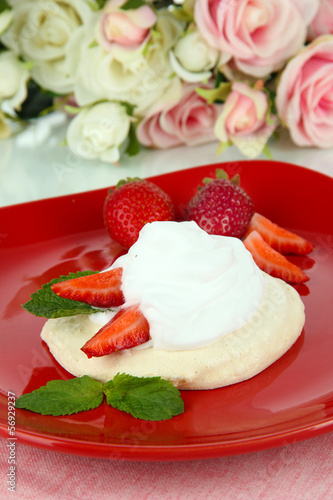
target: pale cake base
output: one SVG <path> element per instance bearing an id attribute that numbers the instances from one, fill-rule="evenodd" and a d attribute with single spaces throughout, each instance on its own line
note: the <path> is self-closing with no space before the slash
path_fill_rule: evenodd
<path id="1" fill-rule="evenodd" d="M 96 358 L 89 359 L 80 349 L 100 328 L 90 321 L 89 317 L 84 315 L 47 320 L 40 336 L 47 344 L 53 356 L 67 371 L 77 377 L 87 375 L 104 383 L 114 377 L 118 372 L 139 376 L 160 376 L 171 381 L 178 389 L 211 389 L 225 386 L 249 379 L 266 368 L 282 356 L 294 343 L 301 334 L 305 319 L 303 303 L 298 293 L 284 281 L 265 275 L 267 282 L 264 299 L 259 309 L 247 325 L 234 332 L 223 337 L 216 342 L 206 347 L 189 351 L 165 351 L 152 348 L 136 350 L 127 350 Z"/>

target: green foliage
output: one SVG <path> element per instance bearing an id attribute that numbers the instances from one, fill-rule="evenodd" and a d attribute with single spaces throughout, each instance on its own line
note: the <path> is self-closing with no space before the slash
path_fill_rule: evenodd
<path id="1" fill-rule="evenodd" d="M 67 415 L 96 408 L 103 402 L 105 394 L 107 403 L 115 408 L 126 412 L 139 419 L 154 421 L 166 420 L 184 412 L 184 404 L 179 391 L 170 382 L 159 377 L 137 377 L 119 373 L 104 385 L 86 375 L 82 377 L 66 380 L 53 380 L 36 390 L 21 396 L 16 400 L 16 408 L 25 409 L 44 415 L 50 415 L 54 416 Z"/>
<path id="2" fill-rule="evenodd" d="M 17 399 L 15 404 L 17 408 L 26 409 L 44 415 L 52 415 L 54 416 L 67 415 L 96 408 L 103 402 L 103 385 L 87 376 L 71 379 L 66 381 L 62 380 L 51 380 L 47 384 L 32 392 L 21 396 Z"/>
<path id="3" fill-rule="evenodd" d="M 218 87 L 213 89 L 209 89 L 198 87 L 197 86 L 196 91 L 200 97 L 206 100 L 209 105 L 214 103 L 221 103 L 225 101 L 231 91 L 232 83 L 230 82 L 221 82 Z"/>
<path id="4" fill-rule="evenodd" d="M 40 87 L 31 79 L 28 84 L 28 94 L 26 99 L 22 104 L 20 111 L 15 112 L 19 118 L 23 120 L 27 120 L 38 117 L 44 111 L 47 109 L 52 108 L 55 94 L 45 91 Z"/>
<path id="5" fill-rule="evenodd" d="M 10 4 L 5 0 L 0 0 L 0 13 L 4 12 L 6 10 L 10 10 L 11 8 Z"/>
<path id="6" fill-rule="evenodd" d="M 131 122 L 128 138 L 128 143 L 124 153 L 128 155 L 129 156 L 134 156 L 138 154 L 140 152 L 141 146 L 137 138 L 136 134 L 135 125 Z"/>
<path id="7" fill-rule="evenodd" d="M 146 3 L 144 0 L 127 0 L 121 7 L 122 10 L 129 10 L 136 9 L 147 4 Z"/>
<path id="8" fill-rule="evenodd" d="M 107 403 L 118 409 L 131 414 L 136 418 L 147 420 L 156 421 L 169 419 L 176 415 L 181 414 L 184 410 L 184 405 L 179 392 L 170 382 L 159 377 L 135 377 L 125 374 L 117 374 L 113 379 L 104 385 L 104 392 L 106 395 Z"/>

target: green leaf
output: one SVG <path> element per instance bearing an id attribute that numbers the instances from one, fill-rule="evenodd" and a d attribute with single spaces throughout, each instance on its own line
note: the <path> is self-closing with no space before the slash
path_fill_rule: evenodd
<path id="1" fill-rule="evenodd" d="M 93 1 L 89 2 L 90 6 L 94 11 L 97 6 L 97 9 L 103 9 L 108 0 L 96 0 L 96 1 L 95 5 Z"/>
<path id="2" fill-rule="evenodd" d="M 135 125 L 131 122 L 128 137 L 128 144 L 124 152 L 129 156 L 133 156 L 137 155 L 140 151 L 141 147 L 136 135 Z"/>
<path id="3" fill-rule="evenodd" d="M 29 312 L 37 316 L 48 318 L 54 318 L 77 315 L 78 314 L 90 314 L 100 311 L 85 303 L 60 297 L 52 291 L 51 286 L 55 283 L 71 279 L 97 273 L 94 271 L 82 271 L 84 272 L 71 273 L 66 276 L 61 276 L 52 280 L 48 283 L 43 285 L 41 289 L 31 295 L 31 299 L 25 304 L 22 307 Z"/>
<path id="4" fill-rule="evenodd" d="M 104 397 L 102 384 L 85 375 L 85 376 L 68 380 L 51 380 L 47 384 L 32 392 L 21 396 L 17 399 L 15 404 L 17 408 L 26 409 L 44 415 L 51 415 L 55 416 L 68 415 L 82 411 L 93 409 L 99 406 L 103 401 Z"/>
<path id="5" fill-rule="evenodd" d="M 5 0 L 0 0 L 0 13 L 4 12 L 6 10 L 10 10 L 11 8 L 10 4 Z"/>
<path id="6" fill-rule="evenodd" d="M 108 404 L 118 409 L 129 413 L 136 418 L 153 421 L 166 420 L 184 412 L 184 404 L 179 391 L 170 382 L 159 377 L 135 377 L 130 375 L 118 373 L 113 379 L 105 384 L 103 390 L 106 396 Z"/>
<path id="7" fill-rule="evenodd" d="M 126 112 L 129 116 L 133 116 L 136 105 L 131 104 L 125 101 L 119 101 L 120 104 L 125 107 L 126 111 Z"/>
<path id="8" fill-rule="evenodd" d="M 229 180 L 229 177 L 225 170 L 221 169 L 216 169 L 216 178 L 219 179 Z"/>
<path id="9" fill-rule="evenodd" d="M 162 38 L 162 34 L 160 32 L 153 28 L 151 28 L 151 35 L 153 39 L 160 39 Z"/>
<path id="10" fill-rule="evenodd" d="M 229 176 L 225 170 L 217 168 L 215 172 L 215 178 L 213 178 L 205 177 L 202 182 L 206 185 L 207 184 L 213 181 L 215 180 L 213 179 L 227 180 L 233 184 L 239 186 L 240 184 L 240 178 L 239 174 L 237 174 L 230 179 L 229 180 Z M 200 190 L 200 185 L 199 188 Z"/>
<path id="11" fill-rule="evenodd" d="M 127 184 L 133 182 L 143 181 L 143 179 L 138 177 L 127 177 L 124 179 L 119 180 L 115 188 L 116 189 L 120 187 L 125 184 Z"/>
<path id="12" fill-rule="evenodd" d="M 20 110 L 16 112 L 19 117 L 23 120 L 28 120 L 34 118 L 38 116 L 45 110 L 52 107 L 53 103 L 53 96 L 47 92 L 42 90 L 36 83 L 30 80 L 28 86 L 28 94 L 26 99 L 23 103 Z"/>
<path id="13" fill-rule="evenodd" d="M 98 42 L 96 41 L 98 40 L 95 40 L 91 42 L 88 48 L 94 48 L 99 46 Z"/>
<path id="14" fill-rule="evenodd" d="M 271 160 L 272 159 L 272 155 L 270 150 L 267 144 L 264 145 L 266 146 L 264 146 L 262 151 L 265 156 L 269 159 Z"/>
<path id="15" fill-rule="evenodd" d="M 183 5 L 182 3 L 182 8 L 184 12 L 188 17 L 191 20 L 193 20 L 194 16 L 194 12 L 195 0 L 184 0 Z"/>
<path id="16" fill-rule="evenodd" d="M 21 61 L 22 66 L 28 71 L 29 71 L 34 67 L 35 63 L 32 61 Z"/>
<path id="17" fill-rule="evenodd" d="M 224 102 L 229 94 L 231 90 L 232 84 L 231 82 L 221 82 L 217 88 L 211 89 L 207 89 L 199 87 L 195 89 L 198 95 L 205 99 L 209 105 L 215 102 Z"/>
<path id="18" fill-rule="evenodd" d="M 221 142 L 218 147 L 216 153 L 216 154 L 220 154 L 224 152 L 224 150 L 228 148 L 228 147 L 232 145 L 232 143 L 229 139 L 228 141 L 223 143 Z"/>
<path id="19" fill-rule="evenodd" d="M 123 10 L 129 10 L 136 9 L 147 4 L 146 3 L 144 0 L 127 0 L 120 8 Z"/>
<path id="20" fill-rule="evenodd" d="M 224 82 L 224 83 L 229 81 L 228 80 L 223 73 L 222 73 L 218 71 L 216 75 L 214 88 L 218 88 L 221 83 Z"/>
<path id="21" fill-rule="evenodd" d="M 170 382 L 159 377 L 138 377 L 118 373 L 115 377 L 104 385 L 86 375 L 81 377 L 68 380 L 53 380 L 36 390 L 21 396 L 15 401 L 16 408 L 29 410 L 39 414 L 56 416 L 67 415 L 96 408 L 103 402 L 105 394 L 108 404 L 115 408 L 128 413 L 134 417 L 145 420 L 156 421 L 169 419 L 184 412 L 184 404 L 179 391 Z"/>
<path id="22" fill-rule="evenodd" d="M 192 21 L 194 16 L 184 10 L 184 5 L 182 9 L 179 5 L 175 5 L 173 4 L 168 7 L 168 9 L 177 20 L 188 23 Z"/>
<path id="23" fill-rule="evenodd" d="M 82 110 L 83 109 L 82 107 L 78 107 L 69 105 L 65 105 L 64 107 L 65 111 L 69 114 L 75 115 L 79 114 Z"/>

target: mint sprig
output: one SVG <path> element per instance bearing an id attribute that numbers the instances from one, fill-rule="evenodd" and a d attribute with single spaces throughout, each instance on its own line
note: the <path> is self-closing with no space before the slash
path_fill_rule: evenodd
<path id="1" fill-rule="evenodd" d="M 51 415 L 55 416 L 68 415 L 82 411 L 97 408 L 103 401 L 103 384 L 90 378 L 88 375 L 83 377 L 71 379 L 66 381 L 62 380 L 53 380 L 33 392 L 22 395 L 16 401 L 16 407 L 26 409 L 44 415 Z"/>
<path id="2" fill-rule="evenodd" d="M 153 421 L 160 420 L 166 420 L 184 411 L 183 403 L 178 390 L 170 382 L 159 377 L 136 377 L 126 374 L 117 374 L 113 379 L 105 384 L 103 390 L 106 396 L 107 403 L 118 409 L 129 413 L 136 418 Z"/>
<path id="3" fill-rule="evenodd" d="M 16 408 L 26 409 L 44 415 L 58 416 L 63 415 L 69 415 L 83 411 L 96 408 L 103 402 L 105 394 L 107 403 L 116 408 L 130 414 L 134 417 L 140 419 L 154 421 L 166 420 L 184 412 L 184 404 L 179 391 L 170 382 L 159 377 L 138 377 L 118 373 L 114 378 L 103 385 L 86 375 L 82 377 L 66 380 L 54 380 L 32 392 L 21 396 L 15 401 Z"/>
<path id="4" fill-rule="evenodd" d="M 51 286 L 55 283 L 97 273 L 94 271 L 81 271 L 83 272 L 71 273 L 68 275 L 53 279 L 48 283 L 44 284 L 39 290 L 31 295 L 31 299 L 26 303 L 22 307 L 29 312 L 37 316 L 48 318 L 56 318 L 76 315 L 81 314 L 90 314 L 98 312 L 99 310 L 89 305 L 79 301 L 63 298 L 57 295 L 52 291 Z"/>

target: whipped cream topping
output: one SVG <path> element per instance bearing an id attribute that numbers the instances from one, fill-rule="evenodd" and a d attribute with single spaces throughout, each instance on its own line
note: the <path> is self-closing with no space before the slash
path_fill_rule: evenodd
<path id="1" fill-rule="evenodd" d="M 169 351 L 191 350 L 207 346 L 222 337 L 244 326 L 251 318 L 260 306 L 265 292 L 265 281 L 262 273 L 241 241 L 236 238 L 210 235 L 204 231 L 194 222 L 154 222 L 145 225 L 137 241 L 129 250 L 127 254 L 117 259 L 111 268 L 123 267 L 123 292 L 126 301 L 124 307 L 139 303 L 142 311 L 149 323 L 151 340 L 138 348 L 152 347 Z M 106 323 L 110 318 L 109 313 L 98 313 L 90 316 L 93 321 L 99 323 Z"/>

